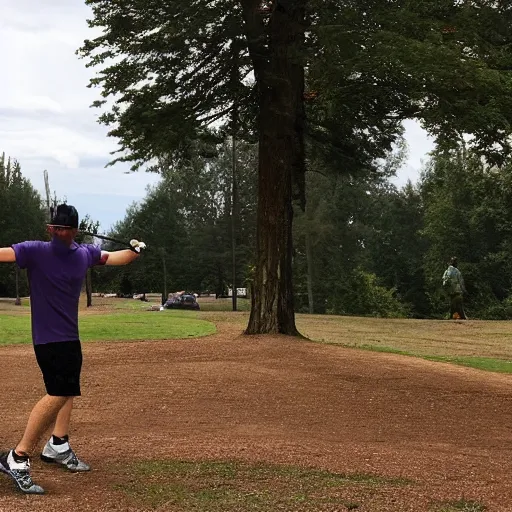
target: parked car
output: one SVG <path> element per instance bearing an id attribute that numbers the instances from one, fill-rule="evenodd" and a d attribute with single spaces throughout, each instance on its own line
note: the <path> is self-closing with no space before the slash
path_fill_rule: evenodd
<path id="1" fill-rule="evenodd" d="M 190 294 L 183 294 L 183 295 L 176 297 L 169 298 L 165 303 L 164 306 L 165 309 L 181 309 L 200 310 L 200 307 L 197 301 L 195 296 Z"/>

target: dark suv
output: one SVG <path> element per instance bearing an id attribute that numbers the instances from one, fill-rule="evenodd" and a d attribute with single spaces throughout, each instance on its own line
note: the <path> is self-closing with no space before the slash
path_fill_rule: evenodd
<path id="1" fill-rule="evenodd" d="M 200 307 L 194 295 L 185 294 L 178 297 L 174 297 L 167 300 L 164 305 L 164 308 L 169 309 L 181 309 L 200 310 Z"/>

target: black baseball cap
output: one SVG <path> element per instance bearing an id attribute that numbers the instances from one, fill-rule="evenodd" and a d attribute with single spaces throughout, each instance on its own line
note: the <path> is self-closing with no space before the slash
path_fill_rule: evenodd
<path id="1" fill-rule="evenodd" d="M 77 210 L 73 205 L 62 204 L 57 206 L 56 210 L 52 209 L 52 213 L 51 226 L 71 228 L 78 228 L 79 224 L 79 216 Z"/>

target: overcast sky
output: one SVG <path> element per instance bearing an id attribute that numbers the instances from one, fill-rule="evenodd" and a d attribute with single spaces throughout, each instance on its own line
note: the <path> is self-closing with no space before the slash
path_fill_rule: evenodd
<path id="1" fill-rule="evenodd" d="M 99 97 L 99 90 L 86 87 L 93 73 L 74 53 L 84 40 L 94 36 L 85 23 L 91 12 L 82 0 L 0 0 L 0 53 L 2 57 L 2 77 L 0 81 L 0 150 L 20 161 L 23 173 L 42 194 L 44 189 L 43 170 L 48 169 L 51 189 L 60 197 L 64 197 L 83 214 L 87 213 L 101 222 L 101 229 L 106 231 L 115 222 L 122 219 L 127 208 L 131 203 L 144 197 L 147 185 L 158 182 L 158 176 L 141 172 L 126 174 L 127 166 L 120 164 L 105 169 L 105 164 L 111 159 L 110 152 L 116 149 L 116 140 L 106 137 L 106 128 L 97 123 L 98 111 L 88 106 Z M 422 160 L 432 148 L 432 143 L 416 123 L 411 122 L 406 124 L 410 156 L 408 162 L 395 181 L 400 184 L 417 179 Z"/>

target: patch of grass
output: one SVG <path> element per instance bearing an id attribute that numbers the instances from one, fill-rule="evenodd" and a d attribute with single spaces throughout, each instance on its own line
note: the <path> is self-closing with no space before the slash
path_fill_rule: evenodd
<path id="1" fill-rule="evenodd" d="M 146 340 L 171 339 L 179 339 L 209 335 L 217 332 L 213 323 L 197 319 L 197 315 L 191 312 L 166 311 L 156 312 L 143 311 L 134 313 L 95 314 L 81 317 L 79 323 L 81 340 L 86 341 Z M 0 345 L 31 342 L 30 316 L 8 315 L 0 315 Z"/>
<path id="2" fill-rule="evenodd" d="M 27 343 L 31 342 L 31 323 L 30 316 L 26 315 L 8 315 L 2 314 L 0 317 L 0 345 L 3 345 L 19 343 Z"/>
<path id="3" fill-rule="evenodd" d="M 365 344 L 355 347 L 352 345 L 343 345 L 347 348 L 355 348 L 377 352 L 388 353 L 421 358 L 432 361 L 439 362 L 445 362 L 487 371 L 501 373 L 512 374 L 512 361 L 482 357 L 462 356 L 453 357 L 447 356 L 441 356 L 417 354 L 401 350 L 395 349 L 391 347 L 366 345 Z"/>
<path id="4" fill-rule="evenodd" d="M 435 361 L 452 363 L 464 366 L 487 371 L 511 374 L 512 372 L 512 361 L 507 361 L 495 359 L 479 357 L 452 357 L 430 356 L 425 356 L 425 359 Z"/>
<path id="5" fill-rule="evenodd" d="M 432 508 L 432 512 L 486 512 L 486 507 L 479 503 L 472 501 L 467 501 L 463 499 L 462 500 L 451 502 L 446 502 L 436 505 Z"/>
<path id="6" fill-rule="evenodd" d="M 406 486 L 412 482 L 404 479 L 390 479 L 374 475 L 358 474 L 339 474 L 320 470 L 260 463 L 255 465 L 239 462 L 195 462 L 173 461 L 149 461 L 137 463 L 129 468 L 129 476 L 124 478 L 129 482 L 115 486 L 147 507 L 157 508 L 166 505 L 177 511 L 213 512 L 244 511 L 273 512 L 277 510 L 311 511 L 332 510 L 332 503 L 342 504 L 348 510 L 356 510 L 361 504 L 340 497 L 340 491 L 350 486 L 370 490 L 380 486 Z"/>
<path id="7" fill-rule="evenodd" d="M 116 299 L 111 302 L 111 306 L 114 311 L 137 311 L 146 310 L 150 305 L 156 303 L 151 303 L 143 302 L 139 300 L 131 299 Z M 95 301 L 93 298 L 93 309 L 95 306 Z M 101 302 L 99 302 L 99 303 L 101 307 Z M 101 298 L 98 300 L 101 301 Z"/>
<path id="8" fill-rule="evenodd" d="M 396 349 L 391 347 L 381 346 L 376 346 L 363 344 L 359 346 L 354 346 L 346 345 L 347 348 L 356 348 L 364 350 L 367 350 L 375 352 L 388 353 L 400 355 L 420 357 L 412 353 L 402 350 Z"/>

